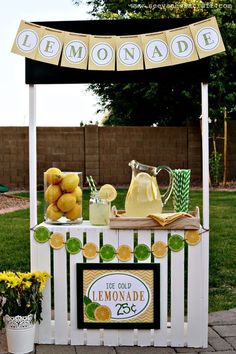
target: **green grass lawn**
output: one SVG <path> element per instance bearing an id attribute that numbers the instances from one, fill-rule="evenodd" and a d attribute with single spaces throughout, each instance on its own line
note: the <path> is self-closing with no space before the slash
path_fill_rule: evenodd
<path id="1" fill-rule="evenodd" d="M 209 305 L 209 312 L 213 311 L 224 310 L 236 307 L 236 230 L 236 222 L 235 218 L 236 212 L 236 192 L 210 192 L 210 276 Z M 29 270 L 30 266 L 29 231 L 29 209 L 2 215 L 0 215 L 0 270 L 18 270 L 25 271 Z M 194 210 L 196 205 L 201 206 L 202 204 L 201 198 L 202 193 L 198 191 L 192 191 L 190 195 L 190 210 Z M 117 198 L 115 204 L 119 210 L 124 208 L 124 201 L 127 189 L 119 189 Z M 88 209 L 89 191 L 85 190 L 83 197 L 83 218 L 88 220 Z M 38 193 L 39 206 L 38 207 L 38 218 L 39 222 L 43 221 L 43 192 Z M 171 210 L 170 202 L 165 209 Z M 20 195 L 29 196 L 26 193 Z"/>

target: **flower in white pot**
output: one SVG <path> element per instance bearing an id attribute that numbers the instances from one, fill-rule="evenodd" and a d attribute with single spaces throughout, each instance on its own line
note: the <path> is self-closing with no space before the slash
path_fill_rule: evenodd
<path id="1" fill-rule="evenodd" d="M 33 351 L 34 339 L 34 324 L 42 320 L 41 314 L 42 308 L 43 290 L 50 275 L 46 272 L 28 272 L 26 273 L 6 271 L 0 273 L 0 329 L 6 326 L 8 346 L 9 351 L 13 353 L 22 353 L 28 349 L 20 349 L 20 343 L 13 344 L 14 340 L 8 338 L 11 335 L 17 336 L 18 340 L 22 337 L 22 341 L 26 346 L 27 340 L 27 335 L 26 331 L 28 328 L 31 330 L 32 344 L 29 340 L 29 351 Z M 20 331 L 16 332 L 18 328 Z"/>

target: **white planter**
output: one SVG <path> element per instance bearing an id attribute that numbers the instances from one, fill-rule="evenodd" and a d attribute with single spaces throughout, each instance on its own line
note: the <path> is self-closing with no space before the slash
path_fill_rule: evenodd
<path id="1" fill-rule="evenodd" d="M 7 315 L 5 317 L 6 333 L 8 349 L 8 353 L 21 354 L 25 354 L 33 351 L 34 349 L 35 328 L 35 324 L 33 322 L 33 315 L 25 316 L 16 316 L 12 317 Z"/>

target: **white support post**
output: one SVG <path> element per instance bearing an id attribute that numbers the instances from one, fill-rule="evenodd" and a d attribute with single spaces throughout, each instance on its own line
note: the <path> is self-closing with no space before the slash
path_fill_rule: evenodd
<path id="1" fill-rule="evenodd" d="M 29 85 L 29 175 L 30 197 L 30 246 L 31 252 L 30 250 L 31 260 L 31 269 L 32 271 L 37 269 L 37 247 L 35 247 L 35 241 L 34 241 L 32 228 L 37 224 L 37 162 L 36 139 L 36 89 L 34 85 Z"/>
<path id="2" fill-rule="evenodd" d="M 202 307 L 203 314 L 202 333 L 203 343 L 203 347 L 207 347 L 208 343 L 208 309 L 209 275 L 209 145 L 208 122 L 208 83 L 201 83 L 202 115 L 202 167 L 203 189 L 203 228 L 206 232 L 202 234 L 202 246 L 204 250 L 202 257 L 201 268 L 203 279 L 203 287 L 202 292 L 203 300 L 203 309 Z"/>
<path id="3" fill-rule="evenodd" d="M 202 99 L 202 164 L 203 170 L 202 174 L 203 182 L 203 227 L 207 229 L 209 229 L 209 145 L 208 122 L 208 84 L 206 83 L 202 83 L 201 85 Z"/>

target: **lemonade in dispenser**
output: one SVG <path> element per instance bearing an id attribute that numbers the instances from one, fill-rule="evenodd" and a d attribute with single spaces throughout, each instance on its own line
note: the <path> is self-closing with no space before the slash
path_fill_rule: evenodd
<path id="1" fill-rule="evenodd" d="M 163 166 L 155 167 L 146 165 L 133 160 L 128 163 L 132 170 L 132 177 L 130 185 L 126 196 L 125 205 L 126 216 L 131 217 L 145 217 L 151 214 L 160 213 L 162 212 L 162 209 L 168 200 L 171 194 L 172 188 L 172 170 L 167 166 Z M 169 185 L 166 192 L 162 196 L 160 193 L 156 178 L 160 171 L 164 170 L 167 171 L 169 175 Z"/>

